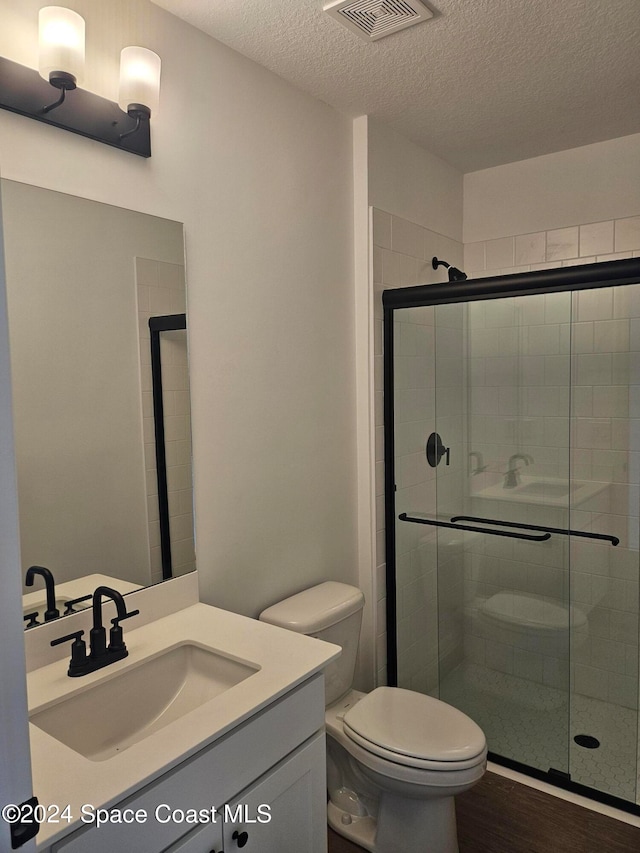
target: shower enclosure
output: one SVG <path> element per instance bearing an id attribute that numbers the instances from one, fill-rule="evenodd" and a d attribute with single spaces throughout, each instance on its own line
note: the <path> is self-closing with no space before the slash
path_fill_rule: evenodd
<path id="1" fill-rule="evenodd" d="M 470 715 L 485 731 L 493 760 L 637 811 L 638 782 L 640 383 L 640 258 L 554 270 L 384 291 L 385 343 L 385 443 L 388 661 L 389 683 L 435 695 Z"/>

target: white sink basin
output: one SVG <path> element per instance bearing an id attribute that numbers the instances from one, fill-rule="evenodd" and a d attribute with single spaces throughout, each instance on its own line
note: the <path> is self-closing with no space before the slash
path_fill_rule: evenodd
<path id="1" fill-rule="evenodd" d="M 94 761 L 105 760 L 124 750 L 231 688 L 260 670 L 258 665 L 245 661 L 239 661 L 196 644 L 185 643 L 133 665 L 129 668 L 43 710 L 37 710 L 29 716 L 33 724 L 78 753 Z"/>
<path id="2" fill-rule="evenodd" d="M 569 508 L 575 509 L 581 504 L 605 490 L 608 484 L 604 482 L 561 479 L 557 478 L 536 478 L 523 476 L 520 483 L 516 486 L 511 488 L 504 488 L 502 483 L 487 487 L 471 494 L 471 497 L 505 501 Z"/>

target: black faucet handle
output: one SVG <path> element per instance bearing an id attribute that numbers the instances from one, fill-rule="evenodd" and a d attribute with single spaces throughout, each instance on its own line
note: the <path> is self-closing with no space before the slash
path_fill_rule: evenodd
<path id="1" fill-rule="evenodd" d="M 23 620 L 27 622 L 26 629 L 39 625 L 40 623 L 37 621 L 39 613 L 37 610 L 33 612 L 28 614 L 23 615 Z"/>
<path id="2" fill-rule="evenodd" d="M 137 615 L 141 612 L 137 609 L 132 611 L 128 612 L 123 616 L 118 616 L 112 619 L 111 618 L 111 622 L 114 627 L 118 627 L 120 622 L 130 618 Z"/>
<path id="3" fill-rule="evenodd" d="M 92 600 L 92 594 L 88 594 L 74 599 L 69 600 L 65 602 L 65 608 L 64 615 L 69 615 L 75 613 L 74 606 L 84 601 Z"/>
<path id="4" fill-rule="evenodd" d="M 83 642 L 81 638 L 84 634 L 84 630 L 78 631 L 56 639 L 51 641 L 50 644 L 53 647 L 61 644 L 68 641 Z"/>
<path id="5" fill-rule="evenodd" d="M 84 674 L 87 660 L 86 643 L 82 638 L 85 631 L 81 630 L 51 641 L 50 645 L 55 646 L 72 640 L 71 655 L 68 672 L 69 676 L 75 676 Z"/>
<path id="6" fill-rule="evenodd" d="M 112 652 L 126 653 L 126 645 L 123 639 L 123 632 L 120 623 L 122 621 L 139 614 L 140 610 L 135 610 L 124 614 L 126 615 L 111 619 L 112 627 L 110 630 L 110 640 L 108 650 Z"/>

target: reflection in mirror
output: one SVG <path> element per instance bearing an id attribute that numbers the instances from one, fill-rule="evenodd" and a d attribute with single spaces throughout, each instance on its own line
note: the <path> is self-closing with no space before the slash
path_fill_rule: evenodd
<path id="1" fill-rule="evenodd" d="M 184 245 L 182 224 L 11 181 L 2 180 L 2 192 L 23 582 L 30 565 L 49 568 L 55 579 L 55 608 L 63 615 L 89 605 L 84 598 L 102 583 L 126 592 L 163 580 L 154 427 L 149 317 L 185 313 Z M 167 357 L 165 426 L 173 445 L 167 450 L 167 475 L 178 485 L 169 499 L 176 511 L 170 522 L 180 554 L 173 571 L 181 574 L 194 568 L 188 381 L 185 333 Z M 48 606 L 44 574 L 32 573 L 33 585 L 24 589 L 25 624 L 42 624 Z"/>
<path id="2" fill-rule="evenodd" d="M 149 318 L 151 349 L 155 443 L 155 456 L 157 472 L 161 559 L 163 578 L 169 578 L 192 570 L 194 549 L 190 426 L 190 403 L 187 364 L 186 313 Z"/>

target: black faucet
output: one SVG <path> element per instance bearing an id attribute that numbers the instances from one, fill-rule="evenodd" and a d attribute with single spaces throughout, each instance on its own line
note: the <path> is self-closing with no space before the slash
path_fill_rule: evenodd
<path id="1" fill-rule="evenodd" d="M 44 580 L 46 588 L 47 608 L 44 614 L 44 622 L 56 619 L 60 616 L 60 612 L 56 607 L 54 578 L 51 572 L 48 568 L 39 566 L 31 566 L 27 571 L 25 581 L 26 586 L 31 587 L 34 583 L 34 579 L 36 575 L 42 576 Z"/>
<path id="2" fill-rule="evenodd" d="M 87 655 L 86 644 L 82 638 L 85 631 L 79 631 L 51 641 L 51 647 L 73 639 L 68 675 L 72 677 L 82 676 L 122 659 L 129 654 L 123 639 L 123 631 L 119 622 L 139 614 L 139 609 L 127 613 L 123 595 L 115 589 L 105 586 L 100 586 L 93 592 L 93 626 L 90 631 L 90 651 Z M 116 606 L 117 616 L 112 619 L 108 647 L 106 640 L 106 631 L 102 623 L 102 597 L 112 598 Z"/>
<path id="3" fill-rule="evenodd" d="M 515 488 L 520 484 L 519 471 L 519 467 L 515 464 L 518 459 L 524 461 L 527 466 L 535 461 L 530 454 L 516 453 L 509 458 L 508 469 L 504 474 L 505 478 L 503 484 L 503 488 Z"/>

